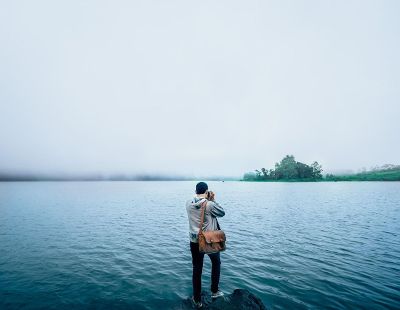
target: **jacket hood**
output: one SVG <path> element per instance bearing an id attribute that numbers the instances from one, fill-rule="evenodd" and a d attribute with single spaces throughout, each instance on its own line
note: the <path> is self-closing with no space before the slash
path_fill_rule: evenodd
<path id="1" fill-rule="evenodd" d="M 205 201 L 207 201 L 207 199 L 203 198 L 199 198 L 196 196 L 194 196 L 191 201 L 190 204 L 190 206 L 197 208 L 200 208 L 202 203 Z"/>

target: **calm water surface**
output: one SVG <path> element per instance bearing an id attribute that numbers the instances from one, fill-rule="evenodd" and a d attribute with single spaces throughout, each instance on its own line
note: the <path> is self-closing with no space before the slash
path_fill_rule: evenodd
<path id="1" fill-rule="evenodd" d="M 29 182 L 25 183 L 0 183 L 0 308 L 107 309 L 113 308 L 164 309 L 172 307 L 191 294 L 191 261 L 184 201 L 192 196 L 195 182 Z M 247 288 L 260 297 L 270 309 L 345 308 L 400 309 L 400 183 L 358 183 L 271 183 L 209 182 L 210 188 L 216 191 L 218 201 L 226 208 L 226 216 L 219 221 L 228 236 L 227 251 L 221 254 L 222 262 L 221 289 L 228 293 L 237 288 Z M 202 289 L 210 290 L 210 262 L 206 258 Z"/>

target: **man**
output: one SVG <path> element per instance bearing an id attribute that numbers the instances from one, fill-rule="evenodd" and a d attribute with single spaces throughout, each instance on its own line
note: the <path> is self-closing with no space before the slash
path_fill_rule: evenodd
<path id="1" fill-rule="evenodd" d="M 192 256 L 193 272 L 192 276 L 193 292 L 192 301 L 195 307 L 200 308 L 202 307 L 201 298 L 201 278 L 203 265 L 204 253 L 199 252 L 198 236 L 201 213 L 201 207 L 204 202 L 206 202 L 203 227 L 201 228 L 205 231 L 214 230 L 218 230 L 219 226 L 217 221 L 217 217 L 221 217 L 225 215 L 225 211 L 215 200 L 215 194 L 208 190 L 208 185 L 203 182 L 199 182 L 196 186 L 196 195 L 185 203 L 189 221 L 189 226 L 190 248 Z M 220 253 L 208 254 L 212 264 L 211 281 L 211 298 L 217 298 L 225 295 L 218 288 L 220 276 Z"/>

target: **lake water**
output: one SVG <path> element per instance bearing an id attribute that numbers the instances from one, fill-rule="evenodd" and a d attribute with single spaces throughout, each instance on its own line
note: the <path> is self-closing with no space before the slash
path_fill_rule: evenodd
<path id="1" fill-rule="evenodd" d="M 123 308 L 142 309 L 168 309 L 191 295 L 191 268 L 185 201 L 193 196 L 195 182 L 23 182 L 19 183 L 0 183 L 0 308 L 97 309 Z M 260 297 L 269 309 L 330 308 L 334 309 L 357 308 L 379 309 L 400 308 L 400 182 L 386 183 L 373 182 L 325 183 L 269 183 L 209 182 L 210 189 L 215 190 L 217 199 L 226 210 L 226 216 L 219 221 L 228 236 L 227 251 L 221 254 L 222 263 L 220 288 L 228 294 L 235 288 L 246 288 Z M 203 277 L 203 290 L 210 290 L 210 262 L 206 256 Z"/>

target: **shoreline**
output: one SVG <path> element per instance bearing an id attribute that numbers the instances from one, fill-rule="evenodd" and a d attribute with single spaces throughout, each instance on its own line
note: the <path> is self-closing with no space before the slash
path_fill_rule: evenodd
<path id="1" fill-rule="evenodd" d="M 163 179 L 134 179 L 130 180 L 122 179 L 64 179 L 0 179 L 0 183 L 18 183 L 29 182 L 33 183 L 46 182 L 197 182 L 203 180 L 203 181 L 218 182 L 232 182 L 255 183 L 326 183 L 349 182 L 400 182 L 400 180 L 239 180 L 241 179 L 235 180 L 216 180 L 204 178 L 205 179 L 171 179 L 167 180 Z"/>

